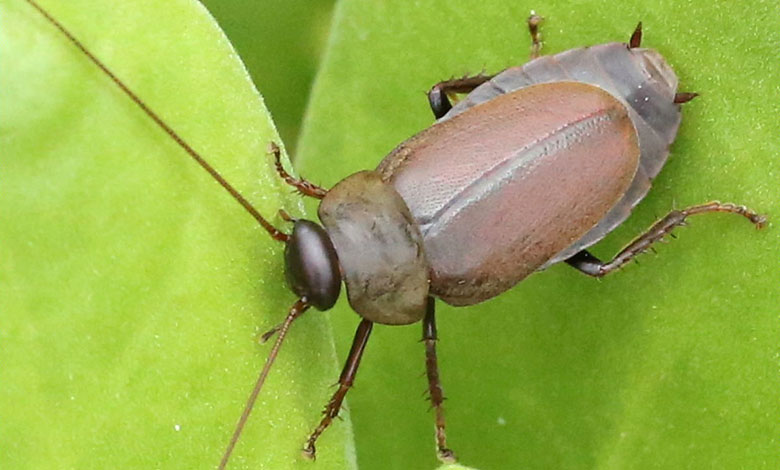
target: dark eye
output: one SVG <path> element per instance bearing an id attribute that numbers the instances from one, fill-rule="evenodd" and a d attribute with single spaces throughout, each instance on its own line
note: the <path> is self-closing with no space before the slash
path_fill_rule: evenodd
<path id="1" fill-rule="evenodd" d="M 299 219 L 295 223 L 292 234 L 286 245 L 285 254 L 285 270 L 286 278 L 291 290 L 319 310 L 327 310 L 334 305 L 340 293 L 341 279 L 338 260 L 335 249 L 326 231 L 316 223 L 306 220 Z"/>

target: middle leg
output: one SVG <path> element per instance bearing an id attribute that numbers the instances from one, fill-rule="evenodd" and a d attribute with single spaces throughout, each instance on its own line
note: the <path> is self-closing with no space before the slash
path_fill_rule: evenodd
<path id="1" fill-rule="evenodd" d="M 443 406 L 444 396 L 440 381 L 436 351 L 437 334 L 435 320 L 435 298 L 429 297 L 425 316 L 423 322 L 423 341 L 425 345 L 426 353 L 426 371 L 429 384 L 429 390 L 431 404 L 435 411 L 436 417 L 436 439 L 439 459 L 446 463 L 453 463 L 457 460 L 453 451 L 446 446 L 445 420 Z"/>
<path id="2" fill-rule="evenodd" d="M 478 74 L 471 76 L 465 76 L 461 78 L 448 80 L 440 82 L 432 87 L 428 94 L 429 103 L 436 119 L 443 117 L 452 107 L 451 98 L 456 94 L 462 94 L 469 93 L 482 84 L 491 79 L 493 75 Z M 532 11 L 527 21 L 532 40 L 531 53 L 531 59 L 538 58 L 541 54 L 541 44 L 539 30 L 539 26 L 542 22 L 543 18 Z"/>
<path id="3" fill-rule="evenodd" d="M 440 82 L 433 86 L 429 92 L 427 93 L 430 107 L 436 119 L 443 117 L 452 107 L 451 98 L 456 94 L 462 94 L 469 93 L 479 86 L 492 78 L 492 75 L 477 74 L 472 76 L 465 76 L 461 78 L 448 80 Z"/>
<path id="4" fill-rule="evenodd" d="M 535 59 L 541 56 L 541 50 L 542 44 L 540 40 L 539 27 L 543 20 L 543 18 L 532 11 L 530 16 L 528 17 L 527 22 L 532 41 L 530 56 L 531 60 Z"/>

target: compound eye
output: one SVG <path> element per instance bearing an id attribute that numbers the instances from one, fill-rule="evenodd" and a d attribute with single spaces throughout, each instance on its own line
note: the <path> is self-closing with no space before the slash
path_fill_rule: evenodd
<path id="1" fill-rule="evenodd" d="M 287 242 L 285 250 L 285 273 L 288 284 L 295 294 L 307 300 L 307 302 L 319 310 L 327 310 L 334 305 L 340 293 L 341 279 L 338 258 L 334 247 L 326 231 L 316 223 L 306 220 L 299 219 L 295 223 L 292 234 Z"/>

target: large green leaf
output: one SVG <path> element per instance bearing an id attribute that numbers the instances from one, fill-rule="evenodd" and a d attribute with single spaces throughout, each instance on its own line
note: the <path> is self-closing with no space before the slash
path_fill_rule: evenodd
<path id="1" fill-rule="evenodd" d="M 217 0 L 202 0 L 204 4 L 214 16 L 236 49 L 265 100 L 267 107 L 271 110 L 275 125 L 288 148 L 293 150 L 301 124 L 301 119 L 308 99 L 312 81 L 327 37 L 331 13 L 336 0 L 268 0 L 244 2 Z"/>
<path id="2" fill-rule="evenodd" d="M 282 319 L 295 298 L 284 288 L 280 247 L 166 135 L 38 13 L 22 0 L 2 0 L 0 15 L 0 155 L 3 171 L 0 196 L 0 342 L 0 467 L 9 468 L 209 468 L 216 465 L 269 347 L 255 343 L 258 334 Z M 115 2 L 85 1 L 41 2 L 276 224 L 278 207 L 299 215 L 299 203 L 275 177 L 266 145 L 278 137 L 262 102 L 235 53 L 207 12 L 192 0 Z M 238 447 L 231 468 L 290 468 L 303 465 L 298 452 L 328 395 L 337 368 L 328 325 L 315 310 L 296 323 Z M 354 467 L 350 425 L 348 420 L 321 439 L 321 468 Z"/>
<path id="3" fill-rule="evenodd" d="M 598 283 L 563 265 L 533 276 L 507 294 L 473 308 L 439 307 L 441 373 L 447 395 L 448 437 L 464 463 L 481 468 L 752 468 L 778 468 L 777 436 L 780 432 L 778 357 L 780 280 L 777 229 L 756 232 L 747 221 L 731 215 L 696 217 L 674 242 Z M 532 7 L 547 18 L 543 28 L 545 54 L 589 44 L 627 40 L 638 20 L 645 22 L 644 45 L 660 50 L 680 75 L 682 90 L 700 92 L 702 96 L 685 107 L 683 124 L 669 160 L 650 194 L 628 221 L 593 250 L 597 256 L 608 257 L 671 208 L 717 199 L 748 204 L 778 220 L 780 153 L 780 69 L 777 62 L 780 10 L 773 2 L 642 2 L 486 0 L 459 2 L 440 0 L 401 2 L 344 0 L 338 5 L 329 45 L 314 88 L 298 155 L 302 172 L 329 187 L 350 172 L 373 167 L 395 144 L 432 123 L 424 92 L 436 81 L 483 70 L 490 72 L 527 61 L 530 43 L 524 21 Z M 360 465 L 372 469 L 430 468 L 435 465 L 431 414 L 422 398 L 424 364 L 419 325 L 400 328 L 376 327 L 350 399 Z M 343 302 L 333 313 L 342 358 L 358 319 Z"/>

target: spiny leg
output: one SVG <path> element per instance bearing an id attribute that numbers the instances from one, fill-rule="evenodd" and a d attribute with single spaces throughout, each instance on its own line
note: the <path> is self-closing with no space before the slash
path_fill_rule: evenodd
<path id="1" fill-rule="evenodd" d="M 373 326 L 373 322 L 363 319 L 357 328 L 351 349 L 346 362 L 339 379 L 339 387 L 326 406 L 323 412 L 324 416 L 320 423 L 310 436 L 303 451 L 303 456 L 307 458 L 314 459 L 316 455 L 315 442 L 322 433 L 331 423 L 333 418 L 337 417 L 346 394 L 352 385 L 363 353 L 371 332 Z"/>
<path id="2" fill-rule="evenodd" d="M 491 79 L 492 75 L 477 74 L 473 76 L 465 76 L 461 78 L 448 80 L 440 82 L 433 86 L 427 95 L 431 109 L 436 119 L 443 117 L 452 107 L 449 95 L 468 93 L 480 85 Z"/>
<path id="3" fill-rule="evenodd" d="M 585 274 L 595 277 L 602 277 L 620 268 L 633 258 L 649 249 L 653 243 L 661 240 L 672 231 L 675 227 L 685 225 L 687 216 L 713 212 L 726 212 L 740 215 L 748 219 L 759 229 L 764 227 L 766 223 L 766 217 L 747 208 L 730 203 L 712 202 L 693 206 L 680 210 L 674 210 L 657 222 L 647 231 L 629 244 L 609 262 L 604 263 L 584 249 L 565 261 Z"/>
<path id="4" fill-rule="evenodd" d="M 629 40 L 628 46 L 632 49 L 640 47 L 642 38 L 642 22 L 640 21 L 637 25 Z"/>
<path id="5" fill-rule="evenodd" d="M 540 57 L 541 53 L 541 49 L 542 45 L 540 40 L 539 27 L 543 20 L 543 18 L 532 11 L 531 14 L 527 20 L 527 22 L 532 41 L 530 56 L 532 60 Z"/>
<path id="6" fill-rule="evenodd" d="M 437 333 L 435 321 L 435 299 L 429 296 L 425 316 L 423 322 L 423 341 L 425 345 L 426 355 L 426 370 L 429 386 L 429 391 L 431 403 L 435 411 L 436 419 L 436 440 L 438 452 L 438 458 L 445 463 L 453 463 L 457 460 L 454 452 L 446 446 L 445 420 L 443 406 L 444 396 L 439 377 L 438 363 L 436 352 Z"/>
<path id="7" fill-rule="evenodd" d="M 321 199 L 327 194 L 327 190 L 302 178 L 296 178 L 291 176 L 283 167 L 281 160 L 281 152 L 279 148 L 275 143 L 271 142 L 269 145 L 269 152 L 273 153 L 275 160 L 275 166 L 278 173 L 283 180 L 288 184 L 296 188 L 297 191 L 306 196 Z"/>

